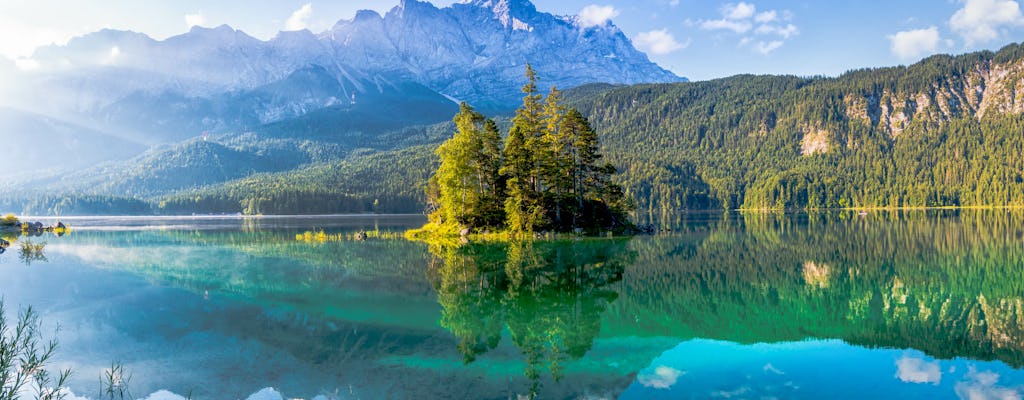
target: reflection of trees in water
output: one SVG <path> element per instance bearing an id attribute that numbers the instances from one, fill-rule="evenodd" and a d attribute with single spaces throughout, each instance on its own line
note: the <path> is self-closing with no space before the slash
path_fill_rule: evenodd
<path id="1" fill-rule="evenodd" d="M 56 230 L 52 229 L 50 230 L 37 230 L 14 232 L 6 232 L 0 236 L 0 254 L 4 254 L 8 250 L 12 251 L 16 250 L 19 261 L 26 265 L 30 265 L 34 262 L 47 262 L 48 260 L 44 252 L 47 242 L 32 240 L 41 237 L 45 234 L 52 234 L 56 239 L 65 235 L 69 232 L 64 229 Z"/>
<path id="2" fill-rule="evenodd" d="M 874 213 L 862 218 L 853 214 L 816 216 L 759 214 L 727 217 L 714 226 L 693 228 L 679 236 L 636 239 L 630 244 L 640 257 L 617 286 L 624 297 L 610 306 L 609 321 L 615 335 L 635 335 L 713 338 L 744 343 L 792 341 L 808 338 L 835 338 L 870 347 L 916 348 L 939 358 L 965 357 L 1000 360 L 1017 367 L 1024 365 L 1024 257 L 1024 213 L 1000 210 L 983 212 Z"/>
<path id="3" fill-rule="evenodd" d="M 441 324 L 458 338 L 458 348 L 467 364 L 497 347 L 505 327 L 510 333 L 512 342 L 525 356 L 527 365 L 525 373 L 534 383 L 536 391 L 540 376 L 547 370 L 556 381 L 562 377 L 564 362 L 582 357 L 591 347 L 600 330 L 602 313 L 619 296 L 610 286 L 622 278 L 624 267 L 633 257 L 622 240 L 584 240 L 571 242 L 533 242 L 498 244 L 472 244 L 433 249 L 437 257 L 430 274 L 442 308 Z"/>
<path id="4" fill-rule="evenodd" d="M 27 239 L 25 240 L 19 241 L 18 246 L 19 247 L 18 252 L 19 260 L 26 265 L 31 265 L 32 262 L 44 262 L 48 261 L 44 253 L 46 242 L 35 242 Z"/>

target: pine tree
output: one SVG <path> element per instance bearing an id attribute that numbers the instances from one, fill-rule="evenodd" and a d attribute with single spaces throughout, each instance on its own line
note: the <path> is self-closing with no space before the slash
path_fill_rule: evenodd
<path id="1" fill-rule="evenodd" d="M 528 63 L 526 70 L 527 83 L 521 88 L 524 94 L 523 105 L 517 110 L 505 149 L 505 163 L 502 173 L 507 178 L 507 197 L 505 201 L 506 225 L 514 233 L 531 232 L 536 227 L 542 224 L 543 210 L 539 194 L 540 184 L 538 162 L 535 151 L 542 132 L 541 127 L 542 96 L 537 92 L 536 73 Z"/>
<path id="2" fill-rule="evenodd" d="M 545 100 L 545 105 L 542 113 L 543 131 L 535 148 L 535 153 L 538 158 L 540 167 L 538 174 L 542 177 L 540 187 L 542 191 L 544 202 L 549 205 L 546 209 L 552 214 L 548 217 L 556 229 L 562 230 L 566 225 L 568 218 L 563 218 L 563 211 L 567 205 L 571 205 L 571 201 L 567 201 L 571 194 L 571 178 L 570 169 L 572 164 L 571 153 L 572 142 L 561 128 L 562 123 L 566 114 L 566 107 L 561 104 L 561 94 L 556 87 L 552 87 Z"/>
<path id="3" fill-rule="evenodd" d="M 464 227 L 472 229 L 504 227 L 514 234 L 528 233 L 538 229 L 564 231 L 579 227 L 592 231 L 609 228 L 630 226 L 624 215 L 630 209 L 622 189 L 611 182 L 610 177 L 616 170 L 609 164 L 597 165 L 601 158 L 596 134 L 582 114 L 561 104 L 560 92 L 553 87 L 546 98 L 536 92 L 536 73 L 527 65 L 523 105 L 518 109 L 504 147 L 496 124 L 464 103 L 454 118 L 456 133 L 437 149 L 441 164 L 430 180 L 427 190 L 429 202 L 437 205 L 431 221 L 445 227 Z"/>
<path id="4" fill-rule="evenodd" d="M 479 153 L 476 159 L 483 193 L 478 210 L 479 226 L 498 227 L 504 225 L 505 219 L 504 200 L 506 196 L 506 183 L 504 177 L 499 173 L 503 162 L 503 150 L 502 141 L 497 124 L 491 119 L 485 119 L 483 125 L 480 138 L 481 144 Z"/>
<path id="5" fill-rule="evenodd" d="M 476 111 L 466 103 L 461 103 L 459 112 L 453 119 L 456 125 L 456 134 L 437 149 L 441 163 L 432 180 L 436 182 L 439 199 L 438 221 L 442 224 L 456 224 L 464 226 L 498 226 L 503 219 L 500 204 L 503 192 L 502 183 L 498 173 L 501 163 L 500 137 L 495 124 Z"/>

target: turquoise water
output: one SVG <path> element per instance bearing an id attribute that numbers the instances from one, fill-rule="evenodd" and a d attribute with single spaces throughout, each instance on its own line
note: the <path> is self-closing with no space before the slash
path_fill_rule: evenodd
<path id="1" fill-rule="evenodd" d="M 292 218 L 70 219 L 74 231 L 68 236 L 6 237 L 14 243 L 0 258 L 0 291 L 10 310 L 32 304 L 61 343 L 53 366 L 75 370 L 70 389 L 79 396 L 99 399 L 101 371 L 117 361 L 131 372 L 131 395 L 142 398 L 161 389 L 198 399 L 244 398 L 270 386 L 289 398 L 517 398 L 810 398 L 1022 398 L 1024 391 L 1024 215 L 1019 211 L 798 215 L 697 215 L 666 235 L 527 243 L 430 245 L 391 238 L 350 239 L 354 231 L 394 232 L 423 223 L 419 217 L 351 216 Z M 18 247 L 25 242 L 44 244 L 41 257 L 23 257 Z M 324 240 L 296 240 L 299 233 L 324 230 Z"/>

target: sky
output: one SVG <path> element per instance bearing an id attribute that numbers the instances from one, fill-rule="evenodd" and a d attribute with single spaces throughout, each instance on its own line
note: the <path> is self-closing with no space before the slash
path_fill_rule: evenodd
<path id="1" fill-rule="evenodd" d="M 838 75 L 852 69 L 908 64 L 937 53 L 956 54 L 984 49 L 997 50 L 1007 44 L 1024 40 L 1024 13 L 1019 0 L 761 0 L 730 1 L 704 0 L 533 0 L 539 10 L 559 15 L 577 15 L 592 24 L 614 23 L 655 62 L 677 74 L 697 81 L 742 74 Z M 105 28 L 131 30 L 162 39 L 185 32 L 193 25 L 211 27 L 226 24 L 266 41 L 282 30 L 308 29 L 321 33 L 340 19 L 351 19 L 359 9 L 372 9 L 382 13 L 397 5 L 399 0 L 61 0 L 3 0 L 0 4 L 0 54 L 13 60 L 30 56 L 36 46 L 66 43 L 70 38 Z M 436 7 L 449 6 L 453 0 L 434 0 Z"/>

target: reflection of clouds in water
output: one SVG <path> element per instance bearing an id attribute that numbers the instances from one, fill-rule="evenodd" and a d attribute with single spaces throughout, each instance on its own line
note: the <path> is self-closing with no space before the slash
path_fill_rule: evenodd
<path id="1" fill-rule="evenodd" d="M 279 392 L 273 388 L 267 387 L 247 397 L 246 400 L 283 400 L 284 396 Z M 186 397 L 176 394 L 167 390 L 159 390 L 140 400 L 186 400 Z M 90 400 L 86 397 L 81 397 L 69 392 L 65 392 L 67 396 L 65 400 Z M 327 400 L 327 396 L 319 395 L 312 400 Z"/>
<path id="2" fill-rule="evenodd" d="M 246 400 L 283 400 L 285 397 L 279 392 L 273 388 L 267 387 L 247 397 Z M 142 399 L 143 400 L 187 400 L 188 398 L 179 395 L 166 390 L 159 390 Z M 327 396 L 321 394 L 316 396 L 311 400 L 328 400 Z M 67 400 L 88 400 L 85 398 L 71 397 Z"/>
<path id="3" fill-rule="evenodd" d="M 969 400 L 1022 400 L 1022 394 L 1018 389 L 997 386 L 1000 375 L 997 373 L 989 371 L 978 372 L 975 367 L 971 366 L 967 375 L 966 374 L 967 381 L 958 382 L 955 387 L 956 393 L 960 399 Z"/>
<path id="4" fill-rule="evenodd" d="M 87 397 L 77 395 L 73 392 L 65 388 L 60 389 L 60 391 L 63 395 L 62 399 L 67 400 L 92 400 Z M 28 393 L 21 393 L 24 395 L 20 398 L 32 398 Z"/>
<path id="5" fill-rule="evenodd" d="M 143 399 L 144 400 L 185 400 L 186 398 L 176 394 L 170 392 L 166 390 L 161 390 L 154 393 Z"/>
<path id="6" fill-rule="evenodd" d="M 783 375 L 786 373 L 773 366 L 770 362 L 763 367 L 764 372 L 769 373 L 771 373 L 779 375 Z"/>
<path id="7" fill-rule="evenodd" d="M 900 359 L 896 360 L 897 371 L 896 376 L 899 380 L 909 383 L 924 383 L 939 384 L 942 376 L 938 362 L 927 362 L 920 358 L 914 358 L 905 354 Z"/>
<path id="8" fill-rule="evenodd" d="M 267 387 L 263 389 L 256 393 L 248 397 L 247 400 L 282 400 L 283 396 L 278 392 L 272 388 Z"/>
<path id="9" fill-rule="evenodd" d="M 102 245 L 84 244 L 73 244 L 55 243 L 47 246 L 48 252 L 69 255 L 77 258 L 82 261 L 107 266 L 128 265 L 138 263 L 152 264 L 157 262 L 166 263 L 170 260 L 175 260 L 169 254 L 186 254 L 190 250 L 195 250 L 187 246 L 171 247 L 143 247 L 139 248 L 123 247 L 114 247 Z"/>
<path id="10" fill-rule="evenodd" d="M 684 374 L 684 372 L 667 366 L 658 366 L 653 372 L 645 371 L 638 376 L 638 382 L 645 387 L 661 389 L 667 389 L 672 387 L 677 381 L 680 376 Z"/>
<path id="11" fill-rule="evenodd" d="M 729 399 L 736 397 L 748 397 L 744 395 L 746 395 L 752 391 L 751 388 L 744 386 L 731 391 L 718 391 L 711 394 L 712 397 Z"/>

